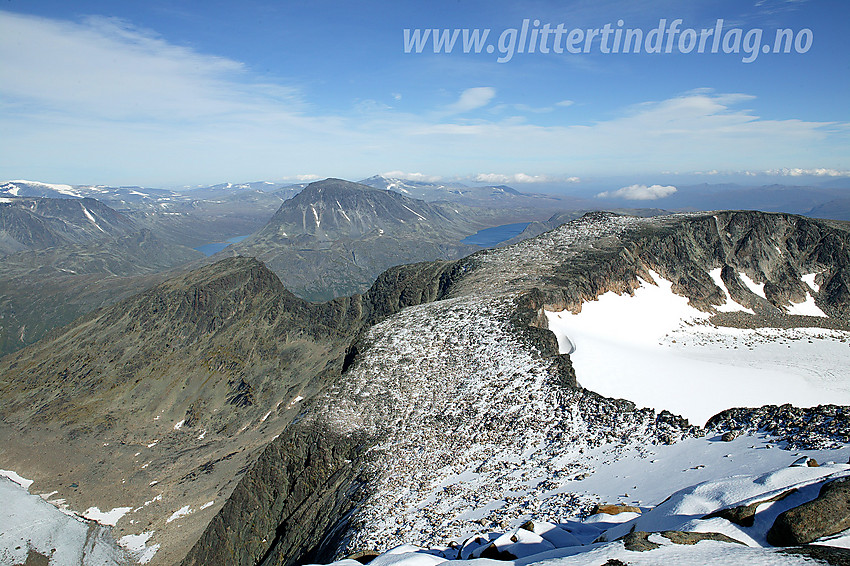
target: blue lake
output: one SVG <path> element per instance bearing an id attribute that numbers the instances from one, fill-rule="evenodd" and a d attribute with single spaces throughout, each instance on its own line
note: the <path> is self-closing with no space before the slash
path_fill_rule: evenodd
<path id="1" fill-rule="evenodd" d="M 529 222 L 509 224 L 484 229 L 462 240 L 462 243 L 476 245 L 483 247 L 490 247 L 510 239 L 520 234 L 530 223 Z"/>
<path id="2" fill-rule="evenodd" d="M 221 251 L 231 244 L 240 242 L 250 236 L 248 235 L 243 235 L 230 238 L 223 242 L 215 242 L 204 244 L 192 249 L 194 249 L 203 253 L 207 256 L 210 256 Z"/>

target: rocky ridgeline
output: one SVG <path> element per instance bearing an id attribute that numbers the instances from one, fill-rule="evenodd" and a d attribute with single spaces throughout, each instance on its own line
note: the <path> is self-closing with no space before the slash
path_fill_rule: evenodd
<path id="1" fill-rule="evenodd" d="M 827 405 L 810 408 L 801 408 L 788 405 L 777 406 L 771 405 L 758 408 L 737 408 L 726 410 L 711 418 L 706 425 L 706 429 L 733 436 L 760 431 L 768 432 L 779 441 L 786 443 L 786 448 L 790 450 L 817 449 L 831 449 L 850 442 L 850 407 Z"/>

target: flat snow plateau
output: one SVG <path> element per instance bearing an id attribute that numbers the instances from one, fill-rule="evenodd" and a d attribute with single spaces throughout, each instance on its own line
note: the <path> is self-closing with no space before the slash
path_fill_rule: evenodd
<path id="1" fill-rule="evenodd" d="M 850 365 L 850 332 L 815 328 L 775 328 L 743 329 L 714 326 L 708 322 L 709 315 L 688 305 L 688 299 L 672 292 L 670 282 L 653 273 L 654 283 L 645 282 L 630 296 L 609 292 L 583 305 L 580 313 L 546 311 L 549 328 L 557 335 L 562 353 L 569 353 L 581 385 L 606 396 L 629 399 L 638 405 L 680 414 L 699 426 L 713 415 L 728 408 L 790 403 L 803 408 L 823 404 L 850 405 L 850 382 L 844 378 Z M 722 310 L 735 310 L 735 303 L 729 301 Z M 811 305 L 806 313 L 814 314 Z"/>

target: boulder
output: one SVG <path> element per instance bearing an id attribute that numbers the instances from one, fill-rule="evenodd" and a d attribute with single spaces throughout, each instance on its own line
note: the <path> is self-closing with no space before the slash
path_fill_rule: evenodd
<path id="1" fill-rule="evenodd" d="M 767 541 L 773 546 L 794 546 L 809 543 L 823 537 L 839 533 L 850 528 L 850 477 L 827 482 L 823 485 L 817 498 L 780 514 L 767 534 Z"/>
<path id="2" fill-rule="evenodd" d="M 619 505 L 603 505 L 597 504 L 590 510 L 590 515 L 594 515 L 599 513 L 603 513 L 611 515 L 615 515 L 626 512 L 642 513 L 638 507 L 618 504 Z"/>

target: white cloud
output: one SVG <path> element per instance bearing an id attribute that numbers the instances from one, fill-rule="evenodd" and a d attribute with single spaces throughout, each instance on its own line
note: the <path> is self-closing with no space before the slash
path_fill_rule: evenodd
<path id="1" fill-rule="evenodd" d="M 457 101 L 450 105 L 446 109 L 448 113 L 455 114 L 459 114 L 480 108 L 486 106 L 495 96 L 496 92 L 494 88 L 490 87 L 473 87 L 463 91 Z"/>
<path id="2" fill-rule="evenodd" d="M 563 100 L 558 102 L 554 105 L 561 107 L 568 107 L 574 105 L 574 101 L 570 100 Z"/>
<path id="3" fill-rule="evenodd" d="M 673 186 L 652 185 L 650 186 L 638 184 L 627 186 L 612 192 L 607 191 L 596 194 L 596 198 L 620 198 L 628 200 L 655 200 L 669 196 L 677 192 L 677 188 Z"/>
<path id="4" fill-rule="evenodd" d="M 390 171 L 382 174 L 385 177 L 406 180 L 426 182 L 437 182 L 443 178 L 439 176 L 428 175 L 416 172 L 414 173 L 409 173 L 401 171 Z"/>
<path id="5" fill-rule="evenodd" d="M 478 182 L 495 184 L 518 183 L 527 183 L 544 182 L 548 179 L 544 176 L 535 176 L 522 173 L 512 174 L 513 175 L 490 173 L 482 173 L 476 175 L 474 179 Z"/>
<path id="6" fill-rule="evenodd" d="M 397 101 L 399 101 L 402 99 L 402 95 L 401 93 L 393 92 L 395 93 L 391 93 L 392 98 Z"/>

